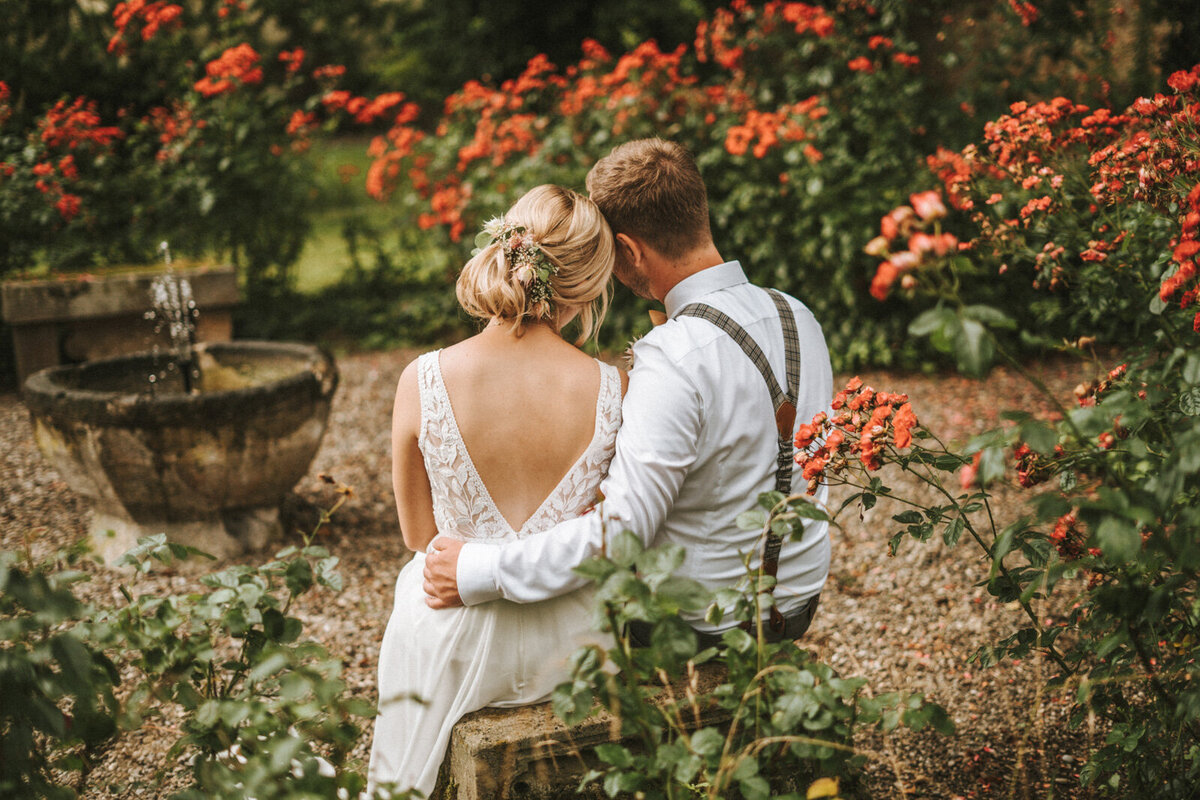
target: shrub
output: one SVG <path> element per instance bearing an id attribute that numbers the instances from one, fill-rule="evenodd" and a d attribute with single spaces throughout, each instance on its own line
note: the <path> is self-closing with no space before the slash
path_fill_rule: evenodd
<path id="1" fill-rule="evenodd" d="M 190 780 L 173 798 L 244 797 L 272 798 L 356 796 L 365 786 L 364 776 L 344 763 L 364 732 L 358 721 L 375 713 L 369 702 L 347 696 L 340 665 L 320 643 L 302 639 L 302 620 L 289 614 L 296 599 L 313 589 L 341 590 L 337 559 L 306 537 L 302 546 L 286 548 L 262 566 L 233 566 L 202 577 L 203 591 L 189 595 L 135 594 L 137 585 L 119 587 L 125 603 L 110 607 L 86 607 L 69 588 L 87 575 L 58 565 L 19 564 L 13 553 L 0 553 L 0 630 L 4 636 L 0 668 L 7 694 L 0 721 L 4 751 L 0 782 L 6 797 L 76 797 L 53 771 L 78 774 L 76 789 L 85 789 L 97 746 L 172 709 L 180 714 L 182 735 L 172 744 L 167 757 L 183 757 L 190 766 Z M 144 538 L 120 560 L 138 576 L 199 553 L 158 536 Z M 351 493 L 338 486 L 339 498 L 322 517 L 318 529 Z M 80 556 L 77 551 L 62 556 L 68 566 Z"/>
<path id="2" fill-rule="evenodd" d="M 74 4 L 52 26 L 51 41 L 67 40 L 74 61 L 63 65 L 64 72 L 86 74 L 82 82 L 100 96 L 74 95 L 43 100 L 46 87 L 28 81 L 24 70 L 0 75 L 0 274 L 32 269 L 87 269 L 114 263 L 150 263 L 164 238 L 181 255 L 228 259 L 246 269 L 249 284 L 287 284 L 287 267 L 296 259 L 308 228 L 312 182 L 299 156 L 316 127 L 345 120 L 359 125 L 416 113 L 399 92 L 363 99 L 341 86 L 347 68 L 315 61 L 336 35 L 313 33 L 322 16 L 287 3 L 259 2 L 251 8 L 241 0 L 194 4 L 131 0 L 115 4 L 108 22 L 96 15 L 95 4 Z M 42 34 L 24 33 L 13 44 L 32 58 Z M 22 22 L 37 17 L 34 9 L 23 9 Z M 59 91 L 76 91 L 75 85 L 61 85 Z"/>
<path id="3" fill-rule="evenodd" d="M 925 701 L 922 695 L 895 693 L 871 696 L 861 678 L 843 678 L 790 641 L 774 644 L 764 640 L 761 619 L 773 605 L 772 578 L 749 566 L 743 584 L 711 594 L 694 582 L 671 574 L 683 563 L 684 550 L 676 545 L 644 549 L 638 537 L 626 532 L 613 538 L 606 556 L 593 558 L 576 569 L 596 584 L 596 623 L 614 636 L 609 648 L 590 646 L 575 653 L 571 679 L 554 690 L 553 709 L 569 725 L 593 714 L 597 704 L 616 717 L 625 740 L 597 745 L 593 754 L 606 766 L 586 773 L 579 789 L 597 783 L 609 798 L 630 793 L 649 798 L 694 797 L 802 797 L 791 793 L 823 778 L 806 796 L 836 795 L 836 779 L 852 782 L 867 757 L 855 749 L 854 734 L 873 727 L 888 731 L 901 724 L 916 730 L 931 726 L 946 734 L 954 728 L 942 707 Z M 802 537 L 804 519 L 826 518 L 824 512 L 799 498 L 766 493 L 755 510 L 743 515 L 738 524 L 757 531 Z M 680 609 L 695 612 L 708 608 L 709 619 L 717 624 L 726 617 L 747 623 L 723 633 L 723 645 L 698 651 L 696 635 L 679 617 Z M 698 696 L 696 667 L 718 657 L 728 670 L 709 696 Z M 651 624 L 650 646 L 633 648 L 625 627 L 635 621 Z M 708 722 L 718 708 L 726 722 Z"/>
<path id="4" fill-rule="evenodd" d="M 1194 609 L 1200 551 L 1200 358 L 1193 343 L 1200 326 L 1195 256 L 1200 249 L 1200 70 L 1199 66 L 1170 76 L 1173 94 L 1136 100 L 1125 112 L 1086 108 L 1064 99 L 1017 106 L 987 128 L 984 143 L 932 162 L 960 215 L 945 218 L 937 192 L 919 193 L 885 220 L 883 235 L 870 248 L 887 257 L 876 274 L 877 293 L 931 294 L 938 304 L 915 320 L 910 330 L 954 354 L 965 373 L 980 374 L 999 356 L 1024 371 L 998 333 L 1017 325 L 1002 307 L 964 303 L 960 288 L 991 269 L 1057 293 L 1032 319 L 1066 324 L 1075 332 L 1064 348 L 1088 351 L 1100 335 L 1127 343 L 1122 363 L 1076 388 L 1072 409 L 1051 396 L 1059 413 L 1043 421 L 1019 409 L 1006 415 L 1011 424 L 951 451 L 932 438 L 906 455 L 885 448 L 880 456 L 935 486 L 944 502 L 915 507 L 893 518 L 905 527 L 892 538 L 893 548 L 908 536 L 924 541 L 939 531 L 948 545 L 967 537 L 993 564 L 987 590 L 1004 602 L 1020 602 L 1030 623 L 975 654 L 983 664 L 1040 651 L 1059 665 L 1054 683 L 1074 691 L 1074 726 L 1096 715 L 1107 724 L 1106 737 L 1080 773 L 1082 782 L 1112 796 L 1187 797 L 1200 780 L 1200 713 Z M 840 428 L 804 455 L 807 470 L 855 482 L 865 503 L 892 491 L 876 477 L 862 476 L 842 447 L 856 435 L 872 439 L 860 418 L 840 412 L 816 424 Z M 969 516 L 988 507 L 987 484 L 1003 477 L 1008 446 L 1017 480 L 1023 487 L 1046 486 L 1031 498 L 1027 514 L 1002 529 Z M 1063 612 L 1046 621 L 1032 612 L 1031 603 L 1054 596 Z M 961 469 L 961 492 L 945 487 L 951 474 Z M 951 226 L 961 247 L 950 247 L 941 224 Z M 1041 338 L 1042 329 L 1022 326 L 1022 333 Z"/>
<path id="5" fill-rule="evenodd" d="M 86 576 L 74 568 L 80 555 L 78 551 L 65 553 L 50 563 L 34 564 L 32 556 L 0 551 L 0 683 L 4 688 L 4 702 L 0 709 L 0 793 L 11 798 L 73 798 L 74 792 L 56 779 L 55 772 L 76 776 L 81 784 L 85 781 L 97 748 L 115 734 L 119 706 L 114 691 L 120 682 L 117 667 L 96 643 L 98 630 L 89 623 L 90 609 L 76 597 L 71 587 Z"/>
<path id="6" fill-rule="evenodd" d="M 584 41 L 582 59 L 560 70 L 540 55 L 517 77 L 492 87 L 473 80 L 449 98 L 433 133 L 414 125 L 398 125 L 373 142 L 366 188 L 375 197 L 424 198 L 417 225 L 438 233 L 442 246 L 465 261 L 468 234 L 485 218 L 501 212 L 520 191 L 551 181 L 581 188 L 587 169 L 618 142 L 646 136 L 666 136 L 687 145 L 695 154 L 710 190 L 715 238 L 726 256 L 740 259 L 754 281 L 791 291 L 807 303 L 823 324 L 837 368 L 889 361 L 915 353 L 904 329 L 905 306 L 895 303 L 882 310 L 867 295 L 873 265 L 860 250 L 883 214 L 907 197 L 912 173 L 935 143 L 959 143 L 971 124 L 964 97 L 979 85 L 963 82 L 980 63 L 965 53 L 979 27 L 970 15 L 903 2 L 845 2 L 827 7 L 775 0 L 758 7 L 739 1 L 700 22 L 694 44 L 665 52 L 650 40 L 615 58 L 596 41 Z M 1037 33 L 1031 50 L 1047 49 L 1056 32 L 1045 22 L 1028 25 L 1010 8 L 987 30 L 1010 43 Z M 612 316 L 610 344 L 647 329 L 643 305 L 622 295 Z M 1017 92 L 1034 78 L 1006 73 L 983 84 Z M 998 285 L 980 276 L 975 289 L 982 297 Z M 1060 58 L 1086 60 L 1084 47 Z"/>

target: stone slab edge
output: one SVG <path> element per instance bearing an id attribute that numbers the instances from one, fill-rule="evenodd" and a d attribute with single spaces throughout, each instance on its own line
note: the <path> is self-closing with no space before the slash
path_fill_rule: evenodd
<path id="1" fill-rule="evenodd" d="M 164 272 L 160 269 L 152 271 L 139 271 L 88 278 L 82 277 L 58 280 L 12 281 L 0 284 L 0 313 L 9 324 L 14 326 L 74 319 L 101 318 L 148 311 L 150 307 L 149 288 L 151 282 Z M 192 288 L 194 300 L 201 310 L 235 306 L 239 301 L 236 274 L 232 266 L 177 269 L 175 274 L 187 279 Z"/>

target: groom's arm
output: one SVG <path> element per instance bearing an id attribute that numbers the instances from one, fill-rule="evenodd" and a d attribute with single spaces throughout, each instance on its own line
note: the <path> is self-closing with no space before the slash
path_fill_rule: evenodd
<path id="1" fill-rule="evenodd" d="M 573 572 L 573 567 L 602 552 L 605 540 L 624 530 L 631 530 L 648 546 L 673 505 L 686 474 L 695 460 L 703 413 L 701 396 L 686 373 L 658 347 L 645 339 L 637 344 L 635 362 L 622 406 L 623 420 L 609 474 L 600 487 L 606 500 L 596 512 L 562 522 L 547 532 L 502 545 L 464 544 L 459 552 L 455 570 L 445 559 L 446 574 L 431 582 L 437 597 L 448 603 L 457 593 L 466 606 L 501 598 L 523 603 L 548 599 L 582 586 L 587 580 Z M 450 589 L 451 573 L 457 585 Z"/>

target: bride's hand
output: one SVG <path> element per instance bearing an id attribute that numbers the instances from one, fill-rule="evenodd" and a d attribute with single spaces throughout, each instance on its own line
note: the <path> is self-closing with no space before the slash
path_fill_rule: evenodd
<path id="1" fill-rule="evenodd" d="M 436 609 L 449 608 L 464 605 L 458 592 L 456 572 L 458 557 L 463 544 L 460 540 L 438 537 L 431 542 L 428 549 L 423 573 L 424 581 L 423 588 L 427 595 L 426 602 L 429 607 Z"/>

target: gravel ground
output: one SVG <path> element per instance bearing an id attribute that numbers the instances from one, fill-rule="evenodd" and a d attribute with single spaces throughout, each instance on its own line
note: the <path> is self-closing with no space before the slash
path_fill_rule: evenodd
<path id="1" fill-rule="evenodd" d="M 867 677 L 871 691 L 921 691 L 946 706 L 959 728 L 955 736 L 901 733 L 864 738 L 859 744 L 868 758 L 866 787 L 871 797 L 990 798 L 1081 797 L 1076 772 L 1096 732 L 1067 730 L 1065 700 L 1043 689 L 1052 670 L 1038 659 L 979 670 L 967 657 L 1021 622 L 1019 607 L 999 605 L 978 585 L 989 569 L 968 541 L 951 550 L 939 543 L 906 542 L 894 558 L 887 555 L 894 508 L 882 503 L 864 514 L 848 508 L 835 531 L 832 573 L 806 644 L 843 674 Z M 409 557 L 398 530 L 390 489 L 389 422 L 395 381 L 415 350 L 346 355 L 338 359 L 342 377 L 325 440 L 308 476 L 298 486 L 288 516 L 291 531 L 307 528 L 313 505 L 328 506 L 334 497 L 317 476 L 323 472 L 354 488 L 355 496 L 322 532 L 320 541 L 340 557 L 347 588 L 340 594 L 312 593 L 298 610 L 306 632 L 342 658 L 351 691 L 374 702 L 374 671 L 397 572 Z M 0 394 L 0 548 L 28 547 L 45 555 L 84 536 L 90 512 L 86 501 L 73 493 L 37 452 L 27 412 L 15 393 Z M 1051 407 L 1034 399 L 1023 378 L 1000 368 L 982 383 L 954 377 L 874 372 L 861 374 L 875 388 L 908 392 L 920 420 L 946 440 L 962 440 L 997 423 L 999 409 L 1018 408 L 1052 416 Z M 158 719 L 115 743 L 90 778 L 88 797 L 164 797 L 177 781 L 156 779 L 156 770 L 179 771 L 178 765 L 164 765 L 163 754 L 177 733 L 173 719 Z M 1062 398 L 1092 370 L 1076 363 L 1055 361 L 1033 367 Z M 92 601 L 120 602 L 115 574 L 95 567 L 95 577 L 80 590 Z M 195 572 L 186 568 L 149 578 L 143 590 L 182 592 L 195 585 Z M 1019 490 L 1001 490 L 995 503 L 1002 521 L 1019 513 Z M 355 754 L 366 762 L 367 738 Z M 1053 617 L 1056 608 L 1042 608 L 1038 613 Z"/>

